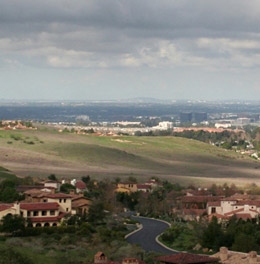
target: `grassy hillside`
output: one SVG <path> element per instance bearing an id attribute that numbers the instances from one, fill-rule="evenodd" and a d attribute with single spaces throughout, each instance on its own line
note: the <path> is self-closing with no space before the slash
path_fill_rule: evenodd
<path id="1" fill-rule="evenodd" d="M 203 182 L 215 182 L 216 177 L 220 181 L 240 183 L 251 182 L 260 182 L 259 171 L 259 162 L 251 159 L 235 152 L 222 149 L 197 141 L 188 139 L 171 137 L 142 137 L 120 136 L 115 137 L 84 135 L 79 135 L 48 130 L 38 130 L 34 131 L 0 131 L 0 148 L 2 154 L 0 158 L 0 165 L 15 173 L 19 176 L 46 176 L 54 172 L 59 177 L 80 177 L 85 175 L 89 175 L 93 177 L 126 177 L 133 176 L 138 178 L 142 177 L 146 179 L 152 176 L 161 177 L 165 179 L 180 181 L 184 183 Z"/>

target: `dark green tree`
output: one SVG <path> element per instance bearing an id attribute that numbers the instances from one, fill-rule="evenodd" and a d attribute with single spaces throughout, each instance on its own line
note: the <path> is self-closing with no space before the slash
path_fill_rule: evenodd
<path id="1" fill-rule="evenodd" d="M 218 250 L 221 245 L 221 237 L 223 237 L 223 232 L 221 228 L 221 224 L 218 223 L 218 219 L 215 217 L 213 217 L 211 221 L 208 225 L 202 237 L 202 246 L 205 247 L 212 249 L 216 251 Z"/>
<path id="2" fill-rule="evenodd" d="M 50 174 L 48 177 L 49 180 L 53 181 L 57 181 L 57 178 L 55 174 Z"/>
<path id="3" fill-rule="evenodd" d="M 60 186 L 60 192 L 68 194 L 70 191 L 70 190 L 74 190 L 77 188 L 71 184 L 67 183 L 63 184 Z"/>
<path id="4" fill-rule="evenodd" d="M 22 231 L 25 229 L 25 220 L 22 216 L 7 214 L 9 215 L 4 216 L 2 220 L 2 224 L 1 228 L 3 232 L 9 232 L 14 233 Z"/>
<path id="5" fill-rule="evenodd" d="M 104 219 L 106 215 L 104 204 L 103 202 L 99 201 L 95 202 L 94 202 L 90 207 L 88 211 L 87 218 L 87 220 L 91 223 L 95 224 L 99 224 L 104 222 Z"/>

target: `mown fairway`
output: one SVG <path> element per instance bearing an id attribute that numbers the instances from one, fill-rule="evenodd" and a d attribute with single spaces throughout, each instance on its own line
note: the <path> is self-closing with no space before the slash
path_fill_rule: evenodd
<path id="1" fill-rule="evenodd" d="M 88 135 L 78 135 L 70 133 L 60 133 L 53 130 L 40 130 L 32 131 L 0 131 L 0 145 L 1 151 L 0 166 L 6 168 L 19 176 L 36 176 L 45 177 L 52 173 L 56 174 L 57 177 L 79 177 L 87 175 L 94 177 L 111 178 L 120 177 L 123 179 L 131 176 L 145 180 L 153 176 L 188 184 L 193 183 L 203 183 L 207 182 L 244 184 L 247 183 L 260 183 L 260 163 L 250 158 L 237 153 L 233 151 L 228 151 L 198 141 L 181 138 L 169 137 L 142 137 L 120 136 L 113 137 Z"/>

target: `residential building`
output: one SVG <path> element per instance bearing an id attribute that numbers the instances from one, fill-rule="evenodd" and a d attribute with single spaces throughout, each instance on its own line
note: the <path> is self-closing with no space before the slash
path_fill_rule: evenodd
<path id="1" fill-rule="evenodd" d="M 258 218 L 260 214 L 260 200 L 240 200 L 237 198 L 233 197 L 229 197 L 218 201 L 209 201 L 207 205 L 207 214 L 211 217 L 215 216 L 220 219 L 228 219 L 234 216 L 245 220 Z"/>

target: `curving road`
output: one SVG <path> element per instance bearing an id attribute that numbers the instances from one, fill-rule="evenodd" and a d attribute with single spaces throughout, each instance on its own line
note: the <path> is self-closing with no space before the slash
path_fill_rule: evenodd
<path id="1" fill-rule="evenodd" d="M 149 251 L 161 253 L 166 254 L 173 254 L 178 252 L 165 247 L 156 241 L 157 236 L 159 235 L 168 228 L 169 228 L 169 224 L 163 221 L 142 217 L 132 216 L 132 218 L 139 222 L 142 226 L 143 227 L 139 230 L 127 236 L 126 240 L 130 243 L 133 244 L 137 244 L 141 246 L 145 251 Z"/>

